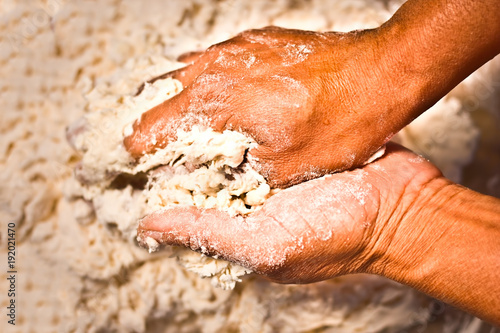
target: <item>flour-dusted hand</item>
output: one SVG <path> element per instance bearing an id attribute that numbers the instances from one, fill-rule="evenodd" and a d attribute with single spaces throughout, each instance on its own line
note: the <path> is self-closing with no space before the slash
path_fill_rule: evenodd
<path id="1" fill-rule="evenodd" d="M 385 79 L 381 62 L 376 61 L 380 54 L 381 38 L 376 31 L 360 31 L 349 33 L 324 33 L 268 27 L 263 29 L 246 31 L 227 41 L 210 47 L 207 51 L 187 57 L 192 63 L 163 77 L 171 76 L 181 81 L 185 88 L 180 94 L 147 112 L 134 126 L 134 133 L 124 140 L 128 150 L 135 156 L 151 152 L 173 140 L 178 128 L 188 128 L 196 124 L 204 124 L 218 131 L 228 129 L 241 131 L 255 139 L 259 146 L 250 152 L 254 165 L 268 180 L 272 186 L 284 187 L 334 171 L 344 170 L 362 164 L 389 139 L 391 133 L 395 131 L 394 124 L 383 116 L 384 112 L 394 109 L 392 97 L 397 89 Z"/>
<path id="2" fill-rule="evenodd" d="M 388 144 L 387 153 L 380 159 L 357 170 L 340 173 L 309 181 L 286 189 L 269 198 L 260 210 L 247 217 L 230 218 L 226 213 L 214 210 L 199 210 L 195 208 L 174 208 L 154 213 L 141 220 L 138 231 L 139 242 L 146 247 L 153 245 L 179 245 L 240 264 L 274 281 L 282 283 L 309 283 L 351 273 L 375 273 L 408 285 L 496 324 L 500 324 L 500 262 L 498 258 L 500 251 L 500 199 L 485 196 L 450 182 L 430 162 L 394 144 Z"/>
<path id="3" fill-rule="evenodd" d="M 218 131 L 229 129 L 241 131 L 253 137 L 260 146 L 250 151 L 249 158 L 272 186 L 284 187 L 334 171 L 341 171 L 361 165 L 394 134 L 437 101 L 473 71 L 500 52 L 498 11 L 500 6 L 496 0 L 481 1 L 461 0 L 452 1 L 434 0 L 414 0 L 408 2 L 386 23 L 376 29 L 345 33 L 300 31 L 271 27 L 243 32 L 228 41 L 210 47 L 207 51 L 186 58 L 193 63 L 168 75 L 180 80 L 186 88 L 180 94 L 145 113 L 135 125 L 133 134 L 125 139 L 126 148 L 136 157 L 164 146 L 175 137 L 176 129 L 202 123 Z"/>
<path id="4" fill-rule="evenodd" d="M 441 173 L 427 161 L 398 146 L 390 145 L 386 156 L 364 168 L 333 175 L 303 183 L 281 191 L 266 201 L 262 208 L 248 217 L 230 217 L 226 213 L 215 210 L 201 210 L 194 208 L 179 208 L 160 211 L 147 217 L 139 224 L 138 236 L 144 246 L 149 236 L 162 244 L 187 246 L 194 250 L 235 262 L 279 282 L 294 283 L 306 283 L 327 279 L 338 275 L 368 271 L 374 267 L 369 267 L 385 257 L 392 240 L 392 232 L 397 229 L 399 220 L 423 186 L 433 180 L 441 177 Z"/>

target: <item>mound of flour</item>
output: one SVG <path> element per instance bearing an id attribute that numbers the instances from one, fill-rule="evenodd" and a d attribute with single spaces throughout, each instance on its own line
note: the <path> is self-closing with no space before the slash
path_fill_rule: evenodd
<path id="1" fill-rule="evenodd" d="M 117 96 L 95 89 L 87 95 L 91 112 L 68 129 L 68 136 L 72 144 L 83 156 L 75 174 L 81 185 L 84 199 L 93 202 L 99 220 L 118 224 L 123 237 L 134 239 L 138 218 L 155 211 L 178 205 L 220 209 L 233 216 L 249 214 L 257 209 L 271 194 L 271 190 L 265 179 L 244 160 L 246 151 L 256 145 L 253 140 L 240 133 L 232 131 L 216 132 L 207 127 L 195 126 L 188 131 L 181 129 L 177 130 L 177 140 L 151 154 L 144 155 L 137 161 L 133 160 L 123 146 L 123 138 L 131 132 L 131 125 L 141 114 L 181 91 L 181 83 L 169 78 L 146 85 L 138 96 Z M 210 258 L 187 249 L 171 248 L 172 252 L 186 268 L 204 277 L 211 277 L 213 285 L 232 290 L 240 276 L 252 271 L 226 261 Z M 158 249 L 158 243 L 149 237 L 145 241 L 151 253 Z M 116 210 L 116 201 L 126 201 L 133 209 Z M 119 190 L 128 187 L 128 191 Z"/>

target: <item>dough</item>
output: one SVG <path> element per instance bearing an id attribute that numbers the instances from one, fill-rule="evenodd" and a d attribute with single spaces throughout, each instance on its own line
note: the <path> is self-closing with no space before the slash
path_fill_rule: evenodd
<path id="1" fill-rule="evenodd" d="M 81 165 L 77 168 L 76 177 L 80 180 L 84 198 L 95 203 L 97 217 L 102 221 L 117 221 L 123 237 L 134 237 L 137 224 L 134 220 L 152 212 L 178 205 L 221 209 L 232 216 L 249 214 L 257 209 L 271 194 L 271 190 L 263 177 L 254 170 L 244 159 L 246 151 L 256 146 L 253 140 L 238 132 L 226 131 L 219 133 L 200 125 L 195 125 L 188 132 L 180 128 L 177 132 L 177 140 L 151 154 L 143 155 L 136 164 L 123 146 L 123 138 L 131 132 L 132 123 L 144 112 L 173 96 L 181 90 L 180 82 L 169 78 L 148 84 L 138 96 L 104 96 L 95 91 L 88 93 L 89 107 L 92 112 L 69 128 L 68 135 L 72 144 L 82 155 Z M 252 271 L 232 263 L 198 254 L 186 249 L 175 248 L 174 252 L 183 266 L 203 277 L 210 277 L 213 285 L 232 290 L 241 276 Z M 135 206 L 133 216 L 130 209 L 115 210 L 110 219 L 106 217 L 119 200 L 126 200 L 129 206 Z M 146 241 L 151 253 L 159 249 L 158 243 L 150 238 Z M 124 193 L 129 193 L 133 200 L 116 198 Z M 128 192 L 117 191 L 117 187 L 130 187 Z"/>

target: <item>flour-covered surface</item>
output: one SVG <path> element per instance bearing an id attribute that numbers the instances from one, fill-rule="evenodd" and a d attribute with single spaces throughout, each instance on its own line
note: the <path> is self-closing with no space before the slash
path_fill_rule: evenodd
<path id="1" fill-rule="evenodd" d="M 286 27 L 320 30 L 346 30 L 373 27 L 385 21 L 398 6 L 400 1 L 189 1 L 70 1 L 58 0 L 36 1 L 2 0 L 0 4 L 0 77 L 0 217 L 3 229 L 8 222 L 16 223 L 17 311 L 16 327 L 6 323 L 7 297 L 0 298 L 2 332 L 362 332 L 470 332 L 487 331 L 487 325 L 472 317 L 444 306 L 411 289 L 376 276 L 349 276 L 305 286 L 287 286 L 272 284 L 254 275 L 245 276 L 232 292 L 213 287 L 210 280 L 188 271 L 166 252 L 150 253 L 136 246 L 133 237 L 133 217 L 144 213 L 135 204 L 134 185 L 116 186 L 101 202 L 89 202 L 77 181 L 73 180 L 73 170 L 81 158 L 66 142 L 65 128 L 83 116 L 90 101 L 83 97 L 96 89 L 107 89 L 109 96 L 130 96 L 142 82 L 178 64 L 172 60 L 182 52 L 203 48 L 229 37 L 242 30 L 274 24 Z M 451 177 L 487 194 L 500 195 L 499 111 L 500 65 L 497 59 L 475 73 L 428 113 L 398 135 L 398 139 L 436 163 Z M 2 263 L 6 263 L 6 230 L 1 230 Z M 116 130 L 113 124 L 102 123 L 101 131 Z M 8 291 L 7 280 L 0 280 L 1 293 Z M 123 210 L 129 212 L 129 220 L 119 220 Z M 113 208 L 105 204 L 111 200 L 115 202 Z"/>

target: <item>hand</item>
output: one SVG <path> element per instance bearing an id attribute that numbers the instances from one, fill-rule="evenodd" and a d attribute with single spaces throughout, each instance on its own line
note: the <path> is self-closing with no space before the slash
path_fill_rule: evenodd
<path id="1" fill-rule="evenodd" d="M 390 143 L 385 156 L 361 169 L 335 174 L 300 184 L 282 191 L 270 198 L 262 208 L 249 217 L 230 218 L 227 214 L 216 210 L 199 210 L 193 207 L 169 209 L 147 216 L 139 225 L 138 234 L 142 244 L 147 237 L 152 237 L 163 245 L 179 245 L 232 261 L 249 268 L 275 281 L 285 283 L 307 283 L 326 279 L 343 274 L 377 271 L 375 267 L 391 256 L 397 256 L 391 246 L 393 235 L 407 209 L 423 188 L 434 179 L 442 178 L 441 174 L 431 163 L 399 146 Z"/>
<path id="2" fill-rule="evenodd" d="M 394 109 L 394 94 L 398 94 L 398 103 L 404 104 L 406 100 L 383 72 L 383 39 L 377 30 L 358 31 L 349 33 L 323 33 L 268 27 L 263 29 L 246 31 L 229 40 L 211 47 L 207 51 L 186 56 L 184 61 L 193 61 L 190 65 L 161 77 L 170 76 L 181 81 L 185 88 L 180 94 L 143 114 L 142 119 L 134 124 L 134 133 L 123 142 L 134 157 L 149 153 L 175 139 L 177 128 L 189 128 L 196 124 L 205 124 L 217 131 L 228 129 L 244 132 L 256 140 L 258 147 L 250 151 L 249 157 L 256 169 L 265 176 L 272 187 L 285 187 L 335 171 L 345 170 L 362 164 L 404 124 L 395 125 L 391 118 L 382 116 Z"/>

